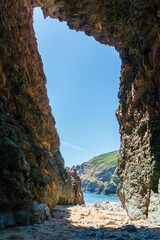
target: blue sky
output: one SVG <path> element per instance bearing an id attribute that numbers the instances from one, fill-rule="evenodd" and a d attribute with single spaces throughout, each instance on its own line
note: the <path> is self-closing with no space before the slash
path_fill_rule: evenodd
<path id="1" fill-rule="evenodd" d="M 43 15 L 40 8 L 36 8 L 34 12 L 34 27 L 38 43 L 38 48 L 41 55 L 44 66 L 44 70 L 47 78 L 47 90 L 53 115 L 56 121 L 56 127 L 60 136 L 61 146 L 61 151 L 65 161 L 65 166 L 70 166 L 80 164 L 87 161 L 93 157 L 101 154 L 119 149 L 120 143 L 119 128 L 115 113 L 118 106 L 118 94 L 120 70 L 120 63 L 119 54 L 115 51 L 113 47 L 106 46 L 99 43 L 92 37 L 86 36 L 84 32 L 78 32 L 69 29 L 65 22 L 62 23 L 57 20 L 49 19 L 51 18 L 44 19 Z"/>

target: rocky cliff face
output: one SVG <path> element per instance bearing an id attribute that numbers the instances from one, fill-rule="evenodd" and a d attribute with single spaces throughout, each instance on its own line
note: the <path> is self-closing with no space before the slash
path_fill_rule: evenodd
<path id="1" fill-rule="evenodd" d="M 45 218 L 46 209 L 50 209 L 58 203 L 74 204 L 83 202 L 83 194 L 79 201 L 79 194 L 82 194 L 79 185 L 74 186 L 77 177 L 76 174 L 69 173 L 64 167 L 64 161 L 59 150 L 59 138 L 55 126 L 55 122 L 50 109 L 49 102 L 46 91 L 46 80 L 41 59 L 37 49 L 37 45 L 33 28 L 33 7 L 36 3 L 32 1 L 24 0 L 4 1 L 2 0 L 0 4 L 0 102 L 0 198 L 0 217 L 1 227 L 12 225 L 16 223 L 27 224 L 31 223 L 37 219 L 41 220 L 38 213 L 42 211 L 44 216 L 41 218 Z M 9 214 L 11 221 L 7 220 Z M 75 196 L 73 201 L 73 194 Z"/>
<path id="2" fill-rule="evenodd" d="M 117 175 L 117 161 L 119 154 L 118 150 L 117 151 L 109 153 L 100 155 L 80 165 L 76 166 L 77 173 L 80 177 L 82 184 L 82 190 L 85 192 L 97 193 L 99 194 L 112 195 L 117 193 L 117 188 L 119 181 L 119 179 Z"/>
<path id="3" fill-rule="evenodd" d="M 160 49 L 159 22 L 160 24 L 160 8 L 158 0 L 118 0 L 104 0 L 100 1 L 96 0 L 84 0 L 80 1 L 76 0 L 47 0 L 39 0 L 45 15 L 53 18 L 57 18 L 61 21 L 67 21 L 70 28 L 79 31 L 85 31 L 85 34 L 94 36 L 96 40 L 102 43 L 114 46 L 119 53 L 122 61 L 119 94 L 120 105 L 117 111 L 117 115 L 120 126 L 121 139 L 121 143 L 120 157 L 118 165 L 118 174 L 120 178 L 120 184 L 118 190 L 118 194 L 123 205 L 132 219 L 136 219 L 149 217 L 150 221 L 160 223 L 160 218 L 156 212 L 160 213 L 159 195 L 160 187 L 159 183 L 160 175 L 160 163 L 159 159 L 160 153 L 160 124 L 160 86 L 160 71 L 159 67 Z"/>
<path id="4" fill-rule="evenodd" d="M 64 180 L 67 174 L 63 169 L 63 162 L 59 155 L 59 140 L 54 125 L 54 120 L 51 114 L 45 87 L 45 78 L 40 57 L 38 53 L 33 29 L 32 14 L 32 6 L 38 4 L 42 7 L 45 16 L 49 16 L 67 22 L 70 28 L 79 31 L 85 31 L 87 35 L 93 35 L 98 42 L 114 46 L 119 53 L 122 61 L 119 94 L 120 105 L 117 111 L 117 115 L 120 126 L 121 142 L 120 158 L 118 164 L 118 174 L 120 178 L 118 193 L 123 205 L 132 219 L 144 218 L 148 217 L 154 223 L 160 223 L 160 186 L 159 182 L 160 176 L 160 123 L 160 71 L 159 67 L 160 51 L 159 29 L 160 17 L 159 0 L 100 0 L 68 0 L 12 0 L 8 1 L 2 0 L 0 4 L 0 53 L 1 57 L 0 61 L 1 123 L 1 157 L 0 162 L 1 166 L 1 187 L 0 191 L 1 197 L 0 207 L 6 210 L 16 210 L 33 200 L 44 202 L 51 207 L 57 203 L 61 191 L 66 184 Z"/>

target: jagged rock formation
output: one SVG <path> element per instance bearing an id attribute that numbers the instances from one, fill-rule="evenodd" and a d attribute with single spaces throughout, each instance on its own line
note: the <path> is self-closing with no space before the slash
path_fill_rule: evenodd
<path id="1" fill-rule="evenodd" d="M 16 223 L 27 224 L 31 223 L 37 219 L 41 220 L 45 217 L 48 206 L 51 210 L 57 203 L 70 204 L 83 203 L 83 194 L 79 200 L 79 194 L 82 194 L 79 185 L 74 186 L 77 177 L 75 172 L 74 175 L 64 168 L 64 161 L 59 150 L 59 138 L 55 126 L 55 122 L 51 112 L 45 86 L 46 80 L 41 59 L 37 49 L 37 45 L 33 28 L 33 8 L 35 2 L 24 0 L 7 1 L 3 0 L 0 3 L 0 99 L 0 223 L 1 227 L 9 226 Z M 73 201 L 73 194 L 75 196 Z"/>
<path id="2" fill-rule="evenodd" d="M 81 191 L 81 181 L 79 176 L 78 176 L 75 168 L 71 168 L 70 173 L 71 173 L 72 187 L 73 188 L 72 195 L 72 204 L 76 204 L 78 203 L 83 204 L 84 202 L 83 195 Z"/>
<path id="3" fill-rule="evenodd" d="M 42 7 L 45 16 L 49 16 L 67 22 L 70 28 L 79 31 L 85 31 L 87 35 L 92 35 L 98 41 L 115 47 L 120 54 L 122 62 L 119 95 L 120 104 L 116 114 L 120 125 L 121 141 L 120 157 L 118 165 L 118 174 L 120 178 L 118 193 L 123 205 L 132 219 L 144 218 L 148 217 L 153 223 L 160 223 L 160 187 L 159 183 L 160 175 L 160 123 L 160 71 L 159 67 L 160 51 L 159 29 L 160 17 L 159 0 L 100 0 L 46 0 L 2 0 L 0 4 L 0 35 L 1 41 L 0 52 L 1 110 L 1 146 L 2 152 L 0 162 L 1 166 L 1 208 L 8 209 L 16 208 L 18 204 L 23 205 L 33 199 L 45 202 L 50 206 L 56 204 L 63 185 L 66 174 L 63 170 L 63 162 L 55 157 L 59 152 L 59 143 L 58 136 L 54 127 L 54 121 L 49 106 L 45 86 L 45 78 L 42 68 L 42 64 L 37 49 L 32 23 L 32 7 L 38 4 Z"/>
<path id="4" fill-rule="evenodd" d="M 75 167 L 77 171 L 77 173 L 80 177 L 82 185 L 82 189 L 84 192 L 88 192 L 101 194 L 108 195 L 115 195 L 117 192 L 117 188 L 119 181 L 119 179 L 117 175 L 117 162 L 119 154 L 119 152 L 117 151 L 116 151 L 108 153 L 97 156 L 86 162 L 82 164 Z"/>
<path id="5" fill-rule="evenodd" d="M 119 52 L 122 61 L 119 94 L 120 105 L 117 111 L 117 115 L 120 126 L 121 140 L 120 158 L 118 165 L 118 174 L 120 178 L 120 184 L 118 190 L 118 194 L 123 205 L 132 219 L 144 218 L 148 217 L 153 222 L 160 222 L 157 212 L 160 213 L 160 198 L 159 194 L 160 164 L 159 158 L 160 154 L 160 107 L 160 83 L 159 79 L 160 73 L 159 65 L 160 53 L 159 27 L 160 21 L 160 6 L 158 0 L 118 0 L 101 0 L 103 1 L 93 0 L 82 1 L 74 0 L 47 0 L 39 0 L 45 16 L 49 16 L 53 18 L 57 18 L 61 21 L 67 21 L 70 28 L 79 31 L 85 31 L 88 36 L 92 35 L 99 42 L 113 46 Z"/>

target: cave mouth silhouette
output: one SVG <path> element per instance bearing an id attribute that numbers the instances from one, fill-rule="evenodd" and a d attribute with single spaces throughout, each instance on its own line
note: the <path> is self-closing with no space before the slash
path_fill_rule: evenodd
<path id="1" fill-rule="evenodd" d="M 114 47 L 120 54 L 122 62 L 121 69 L 120 86 L 118 95 L 120 103 L 116 113 L 120 127 L 121 140 L 120 155 L 118 163 L 118 175 L 120 178 L 120 182 L 118 190 L 118 195 L 126 208 L 130 217 L 136 219 L 140 217 L 143 218 L 149 217 L 152 222 L 160 221 L 155 209 L 159 208 L 159 192 L 157 192 L 160 175 L 159 153 L 160 155 L 159 138 L 160 130 L 159 123 L 160 119 L 159 108 L 159 59 L 160 55 L 159 32 L 159 1 L 143 1 L 139 0 L 133 1 L 87 1 L 62 1 L 54 2 L 39 0 L 42 7 L 45 17 L 57 18 L 61 21 L 66 21 L 70 28 L 79 31 L 83 31 L 90 36 L 94 36 L 97 41 Z M 142 199 L 142 205 L 139 199 Z"/>
<path id="2" fill-rule="evenodd" d="M 85 32 L 77 32 L 70 30 L 66 24 L 50 18 L 44 19 L 40 8 L 34 8 L 34 28 L 38 44 L 39 51 L 41 55 L 43 62 L 47 79 L 47 83 L 48 95 L 57 126 L 61 141 L 61 151 L 67 166 L 71 166 L 85 162 L 93 157 L 101 154 L 119 149 L 120 142 L 118 121 L 115 116 L 116 109 L 118 108 L 118 99 L 117 97 L 119 85 L 120 67 L 121 63 L 117 52 L 111 47 L 101 44 L 91 37 L 86 36 Z M 88 141 L 91 143 L 89 147 Z M 79 135 L 78 140 L 76 135 Z"/>
<path id="3" fill-rule="evenodd" d="M 130 217 L 135 219 L 148 217 L 152 222 L 160 223 L 159 213 L 159 195 L 157 188 L 160 176 L 160 166 L 159 162 L 160 150 L 159 138 L 160 132 L 159 124 L 160 120 L 159 107 L 160 103 L 159 92 L 159 59 L 160 55 L 159 46 L 159 1 L 144 1 L 140 0 L 128 1 L 87 1 L 66 1 L 38 0 L 46 17 L 57 18 L 61 21 L 66 21 L 70 28 L 80 31 L 84 31 L 87 35 L 94 36 L 96 40 L 102 43 L 114 46 L 119 53 L 122 61 L 119 96 L 120 103 L 117 112 L 122 142 L 120 153 L 121 157 L 118 162 L 118 175 L 120 179 L 118 194 Z M 42 62 L 38 52 L 37 45 L 33 29 L 33 7 L 30 1 L 25 1 L 16 0 L 16 5 L 9 1 L 1 0 L 0 15 L 2 23 L 0 29 L 2 33 L 0 49 L 3 61 L 0 67 L 0 73 L 2 77 L 1 101 L 2 117 L 1 133 L 3 139 L 0 143 L 6 156 L 9 160 L 11 176 L 15 178 L 8 178 L 8 171 L 1 171 L 1 191 L 4 197 L 0 203 L 4 211 L 18 210 L 24 208 L 24 200 L 26 204 L 33 199 L 38 202 L 45 202 L 51 207 L 57 204 L 59 197 L 55 193 L 60 190 L 64 197 L 69 197 L 64 194 L 64 184 L 71 189 L 64 181 L 66 174 L 59 149 L 59 138 L 55 126 L 55 122 L 50 110 L 46 87 L 46 79 L 43 71 Z M 54 170 L 50 167 L 50 163 L 54 164 Z M 3 160 L 4 167 L 8 163 Z M 11 149 L 11 154 L 8 150 L 9 145 Z M 46 193 L 48 198 L 44 199 Z M 14 153 L 14 157 L 9 156 Z M 17 167 L 17 158 L 19 162 Z M 40 190 L 37 195 L 40 186 Z"/>

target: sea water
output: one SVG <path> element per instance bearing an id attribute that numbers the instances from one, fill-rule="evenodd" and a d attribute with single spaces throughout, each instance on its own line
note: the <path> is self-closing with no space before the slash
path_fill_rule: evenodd
<path id="1" fill-rule="evenodd" d="M 108 195 L 102 195 L 98 194 L 90 193 L 83 192 L 84 198 L 85 203 L 89 203 L 100 202 L 100 203 L 108 201 L 111 202 L 120 202 L 119 198 L 117 197 L 112 197 Z"/>

